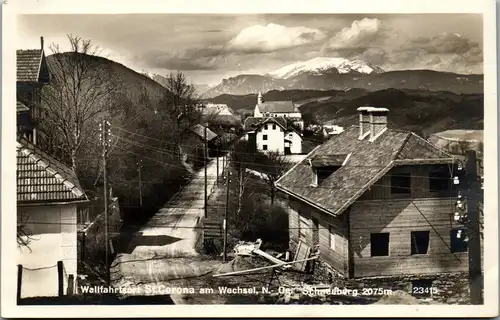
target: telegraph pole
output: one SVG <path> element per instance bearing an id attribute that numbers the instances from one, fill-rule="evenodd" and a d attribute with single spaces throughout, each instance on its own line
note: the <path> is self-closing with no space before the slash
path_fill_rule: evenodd
<path id="1" fill-rule="evenodd" d="M 204 129 L 204 144 L 205 142 L 204 149 L 204 199 L 204 217 L 207 218 L 208 216 L 207 208 L 208 200 L 208 191 L 207 170 L 207 159 L 208 155 L 207 148 L 207 124 L 205 124 Z"/>
<path id="2" fill-rule="evenodd" d="M 219 155 L 220 149 L 219 142 L 217 146 L 216 162 L 216 166 L 217 170 L 216 177 L 216 179 L 217 177 L 216 182 L 218 186 L 219 170 Z M 220 140 L 219 141 L 220 143 Z"/>
<path id="3" fill-rule="evenodd" d="M 110 132 L 109 123 L 107 120 L 103 120 L 100 126 L 103 151 L 102 155 L 103 167 L 104 189 L 104 206 L 105 240 L 105 255 L 106 277 L 106 281 L 109 287 L 110 283 L 109 256 L 109 226 L 108 213 L 109 207 L 108 200 L 109 194 L 108 196 L 107 165 L 108 145 L 110 138 Z"/>
<path id="4" fill-rule="evenodd" d="M 227 258 L 227 223 L 229 207 L 229 201 L 230 181 L 230 171 L 226 169 L 226 198 L 225 211 L 223 223 L 223 233 L 224 231 L 223 240 L 223 262 L 226 262 Z"/>
<path id="5" fill-rule="evenodd" d="M 142 181 L 141 177 L 142 165 L 142 160 L 139 160 L 138 163 L 138 169 L 139 187 L 140 205 L 141 208 L 143 204 L 142 193 Z"/>
<path id="6" fill-rule="evenodd" d="M 483 280 L 481 262 L 481 246 L 480 227 L 478 205 L 478 199 L 480 187 L 479 184 L 479 178 L 477 170 L 477 162 L 476 151 L 468 150 L 466 154 L 467 206 L 467 210 L 468 224 L 467 228 L 469 241 L 468 246 L 469 274 L 469 287 L 472 304 L 483 304 Z"/>

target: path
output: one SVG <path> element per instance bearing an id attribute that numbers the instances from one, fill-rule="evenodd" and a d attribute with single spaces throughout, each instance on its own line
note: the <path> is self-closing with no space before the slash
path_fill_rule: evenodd
<path id="1" fill-rule="evenodd" d="M 152 287 L 165 286 L 165 282 L 185 277 L 199 276 L 214 269 L 214 261 L 203 261 L 199 259 L 195 247 L 198 237 L 198 231 L 195 227 L 198 221 L 204 214 L 204 169 L 202 168 L 180 192 L 151 218 L 132 240 L 125 252 L 119 253 L 111 265 L 111 280 L 114 287 L 124 287 L 128 290 L 136 290 L 133 294 L 154 294 L 154 292 L 145 292 L 144 285 L 148 284 Z M 219 161 L 219 173 L 222 173 L 222 158 L 214 158 L 207 166 L 208 193 L 210 194 L 215 184 L 217 171 L 217 161 Z"/>

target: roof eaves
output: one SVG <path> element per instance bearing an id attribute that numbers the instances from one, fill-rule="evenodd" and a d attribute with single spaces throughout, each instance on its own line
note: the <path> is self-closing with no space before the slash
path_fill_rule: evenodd
<path id="1" fill-rule="evenodd" d="M 38 67 L 37 77 L 36 81 L 39 82 L 40 80 L 40 74 L 43 60 L 44 52 L 43 47 L 40 54 L 40 57 Z"/>
<path id="2" fill-rule="evenodd" d="M 322 207 L 317 204 L 302 197 L 287 189 L 282 186 L 277 184 L 277 182 L 276 181 L 275 186 L 277 189 L 294 197 L 323 212 L 327 214 L 332 215 L 333 213 L 325 208 Z"/>

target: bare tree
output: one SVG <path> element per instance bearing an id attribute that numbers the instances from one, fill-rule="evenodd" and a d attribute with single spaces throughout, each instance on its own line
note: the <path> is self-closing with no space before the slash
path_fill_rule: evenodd
<path id="1" fill-rule="evenodd" d="M 42 93 L 43 131 L 54 140 L 52 147 L 56 153 L 61 155 L 68 160 L 73 169 L 76 169 L 78 156 L 84 144 L 89 143 L 95 138 L 98 132 L 98 122 L 117 105 L 116 99 L 119 87 L 114 79 L 110 68 L 103 62 L 102 58 L 96 56 L 101 53 L 100 48 L 92 44 L 91 40 L 86 40 L 76 36 L 68 35 L 71 50 L 63 53 L 58 45 L 53 43 L 50 47 L 53 54 L 48 57 L 48 63 L 51 74 L 51 84 L 45 87 Z"/>
<path id="2" fill-rule="evenodd" d="M 276 194 L 276 190 L 275 183 L 285 172 L 289 167 L 290 163 L 285 156 L 277 152 L 272 151 L 265 154 L 265 156 L 262 162 L 260 171 L 263 175 L 265 180 L 268 185 L 271 199 L 271 205 L 274 205 Z"/>
<path id="3" fill-rule="evenodd" d="M 36 239 L 33 238 L 33 235 L 30 229 L 28 228 L 27 223 L 29 217 L 20 213 L 18 214 L 17 225 L 17 243 L 18 247 L 25 247 L 32 251 L 30 247 L 31 241 Z"/>

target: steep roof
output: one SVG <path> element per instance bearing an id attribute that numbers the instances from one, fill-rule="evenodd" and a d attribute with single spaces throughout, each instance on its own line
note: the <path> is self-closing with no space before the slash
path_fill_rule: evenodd
<path id="1" fill-rule="evenodd" d="M 202 139 L 205 139 L 205 127 L 199 124 L 195 124 L 190 130 L 191 131 L 197 135 Z M 207 141 L 210 141 L 216 138 L 217 138 L 217 134 L 212 131 L 208 128 L 206 128 L 206 133 Z"/>
<path id="2" fill-rule="evenodd" d="M 298 109 L 292 101 L 266 101 L 258 105 L 259 111 L 262 113 L 300 113 L 299 109 Z"/>
<path id="3" fill-rule="evenodd" d="M 40 77 L 44 53 L 42 49 L 31 49 L 27 50 L 17 50 L 16 54 L 17 64 L 17 82 L 38 82 Z"/>
<path id="4" fill-rule="evenodd" d="M 21 138 L 17 142 L 17 199 L 18 203 L 41 203 L 66 202 L 88 200 L 84 192 L 74 171 L 66 165 L 59 161 L 25 139 Z"/>
<path id="5" fill-rule="evenodd" d="M 452 157 L 422 138 L 410 132 L 389 129 L 384 132 L 373 142 L 369 142 L 368 139 L 359 140 L 359 126 L 352 126 L 340 134 L 331 138 L 322 145 L 313 150 L 305 159 L 297 164 L 280 178 L 275 184 L 279 189 L 322 210 L 334 215 L 339 215 L 393 167 L 397 165 L 425 163 L 449 163 L 455 161 Z M 311 185 L 314 175 L 313 166 L 325 161 L 329 161 L 338 164 L 343 159 L 343 164 L 338 170 L 334 172 L 317 187 Z"/>
<path id="6" fill-rule="evenodd" d="M 274 122 L 278 124 L 286 130 L 288 127 L 288 123 L 286 119 L 287 118 L 279 117 L 268 117 L 264 118 L 260 117 L 247 117 L 244 122 L 244 130 L 247 131 L 251 131 L 255 130 L 262 125 L 267 122 Z"/>

